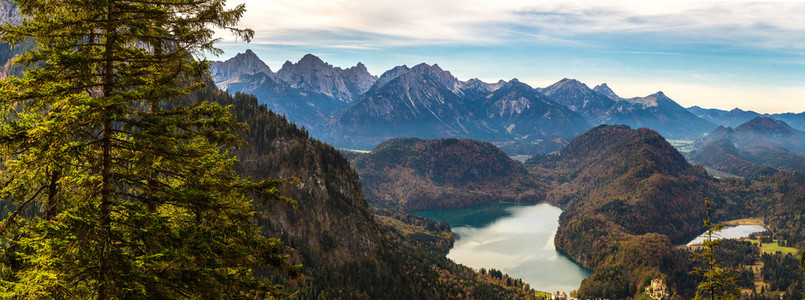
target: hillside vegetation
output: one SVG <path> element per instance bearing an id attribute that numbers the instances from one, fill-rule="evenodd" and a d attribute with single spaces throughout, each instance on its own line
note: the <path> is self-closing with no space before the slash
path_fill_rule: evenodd
<path id="1" fill-rule="evenodd" d="M 544 185 L 534 179 L 525 168 L 490 143 L 461 139 L 424 140 L 409 138 L 405 139 L 391 139 L 379 145 L 370 153 L 357 156 L 352 163 L 360 176 L 366 196 L 372 206 L 408 211 L 431 209 L 456 208 L 491 202 L 538 202 L 544 200 Z"/>
<path id="2" fill-rule="evenodd" d="M 447 225 L 399 213 L 378 211 L 378 217 L 371 212 L 362 193 L 358 176 L 340 152 L 331 146 L 309 137 L 307 132 L 259 104 L 253 96 L 240 94 L 234 96 L 212 89 L 199 93 L 199 98 L 212 100 L 225 105 L 229 105 L 239 120 L 249 125 L 249 130 L 242 133 L 247 145 L 235 151 L 240 160 L 238 171 L 255 179 L 267 177 L 282 178 L 297 177 L 300 183 L 284 185 L 279 193 L 295 200 L 298 207 L 284 206 L 258 206 L 259 215 L 257 221 L 267 235 L 281 237 L 284 242 L 293 248 L 292 261 L 304 265 L 303 276 L 297 280 L 272 275 L 276 281 L 289 283 L 300 298 L 391 299 L 435 298 L 450 299 L 528 298 L 533 296 L 533 290 L 514 285 L 504 280 L 492 280 L 471 269 L 456 264 L 444 257 L 448 245 L 452 244 L 452 236 Z"/>
<path id="3" fill-rule="evenodd" d="M 555 243 L 582 264 L 595 270 L 594 274 L 583 282 L 578 292 L 581 297 L 627 297 L 637 294 L 652 278 L 666 278 L 675 291 L 690 291 L 690 280 L 687 275 L 687 252 L 673 248 L 672 241 L 680 241 L 701 232 L 701 221 L 704 215 L 704 197 L 718 197 L 718 191 L 712 186 L 716 183 L 707 176 L 703 168 L 689 165 L 679 153 L 656 132 L 645 128 L 633 130 L 627 126 L 599 126 L 576 138 L 557 155 L 536 156 L 525 163 L 535 172 L 545 174 L 542 178 L 555 181 L 556 188 L 546 196 L 548 201 L 565 205 Z"/>

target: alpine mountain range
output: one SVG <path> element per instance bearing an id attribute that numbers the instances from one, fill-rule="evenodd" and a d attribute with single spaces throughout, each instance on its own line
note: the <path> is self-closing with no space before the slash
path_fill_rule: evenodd
<path id="1" fill-rule="evenodd" d="M 545 88 L 534 88 L 516 79 L 487 83 L 475 78 L 463 82 L 437 65 L 420 64 L 413 67 L 397 66 L 378 76 L 372 75 L 362 63 L 346 69 L 332 66 L 310 53 L 295 63 L 288 61 L 275 73 L 251 49 L 225 61 L 212 62 L 211 69 L 213 80 L 219 89 L 255 95 L 260 103 L 307 129 L 311 135 L 340 148 L 368 150 L 387 139 L 395 137 L 414 137 L 428 139 L 449 137 L 468 138 L 491 142 L 497 145 L 534 145 L 559 138 L 569 140 L 600 124 L 623 124 L 634 128 L 645 127 L 655 130 L 667 138 L 693 140 L 706 135 L 720 126 L 734 127 L 761 115 L 786 122 L 795 131 L 805 130 L 805 112 L 768 115 L 737 109 L 730 111 L 693 107 L 685 109 L 661 91 L 644 97 L 620 98 L 605 82 L 592 88 L 579 81 L 565 78 Z"/>

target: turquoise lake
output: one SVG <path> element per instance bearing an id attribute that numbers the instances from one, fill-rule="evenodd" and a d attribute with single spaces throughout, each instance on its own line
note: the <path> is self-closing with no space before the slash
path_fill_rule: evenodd
<path id="1" fill-rule="evenodd" d="M 591 271 L 572 261 L 569 257 L 558 251 L 554 245 L 554 237 L 558 227 L 558 220 L 562 210 L 558 207 L 547 204 L 528 204 L 492 203 L 471 207 L 458 209 L 418 211 L 411 214 L 450 224 L 456 240 L 447 257 L 458 263 L 477 269 L 498 269 L 514 278 L 520 278 L 536 290 L 551 292 L 557 290 L 567 292 L 577 289 L 583 279 L 591 275 Z"/>

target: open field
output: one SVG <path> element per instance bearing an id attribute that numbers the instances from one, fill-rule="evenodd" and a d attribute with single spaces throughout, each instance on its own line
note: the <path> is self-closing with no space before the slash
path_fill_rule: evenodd
<path id="1" fill-rule="evenodd" d="M 352 149 L 339 149 L 342 150 L 347 151 L 360 153 L 363 154 L 369 153 L 372 151 L 368 150 L 364 150 Z"/>
<path id="2" fill-rule="evenodd" d="M 743 219 L 739 219 L 721 222 L 722 224 L 727 225 L 735 226 L 740 225 L 753 225 L 764 226 L 764 222 L 759 218 L 745 218 Z"/>
<path id="3" fill-rule="evenodd" d="M 770 253 L 782 252 L 780 253 L 784 254 L 789 254 L 795 255 L 798 253 L 798 249 L 791 247 L 782 247 L 777 244 L 779 240 L 772 240 L 772 243 L 763 243 L 761 247 L 760 247 L 762 251 Z M 759 244 L 759 240 L 754 239 L 745 239 L 750 241 L 754 244 Z"/>

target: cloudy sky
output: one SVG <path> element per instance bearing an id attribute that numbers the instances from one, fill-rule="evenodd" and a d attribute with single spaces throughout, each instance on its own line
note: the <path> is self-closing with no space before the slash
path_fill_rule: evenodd
<path id="1" fill-rule="evenodd" d="M 229 5 L 245 3 L 247 9 L 240 26 L 255 29 L 255 39 L 249 44 L 226 38 L 219 46 L 227 52 L 215 60 L 223 60 L 250 48 L 276 71 L 286 60 L 297 61 L 305 54 L 311 53 L 336 66 L 347 68 L 363 61 L 371 73 L 377 75 L 397 65 L 437 64 L 463 81 L 475 77 L 488 82 L 517 78 L 536 87 L 544 87 L 564 78 L 575 78 L 591 87 L 605 82 L 622 97 L 642 96 L 661 91 L 684 106 L 697 105 L 710 108 L 732 109 L 736 107 L 766 113 L 805 112 L 805 1 L 774 2 L 645 0 L 641 1 L 445 0 L 229 0 Z"/>

